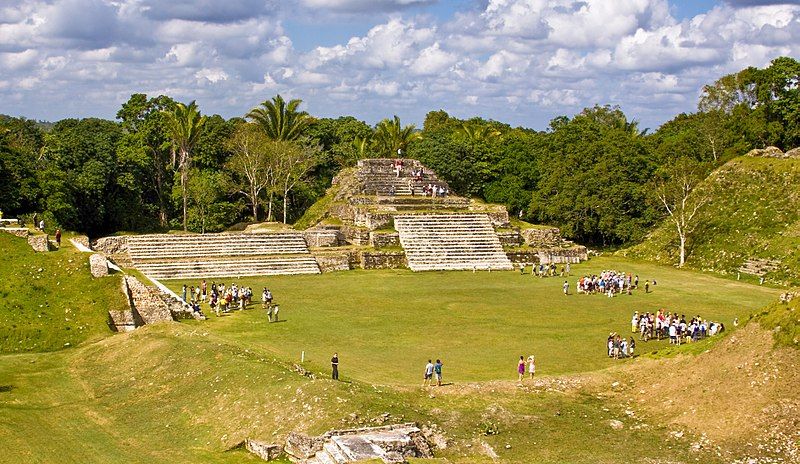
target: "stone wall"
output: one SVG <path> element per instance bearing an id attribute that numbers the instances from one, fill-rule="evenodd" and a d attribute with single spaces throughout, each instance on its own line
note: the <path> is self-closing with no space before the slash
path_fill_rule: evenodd
<path id="1" fill-rule="evenodd" d="M 101 254 L 95 254 L 90 255 L 89 259 L 90 271 L 93 277 L 97 278 L 106 276 L 109 274 L 108 263 L 107 259 Z"/>
<path id="2" fill-rule="evenodd" d="M 389 269 L 406 268 L 407 264 L 406 260 L 405 253 L 401 251 L 392 252 L 386 251 L 363 251 L 361 254 L 361 267 L 364 269 Z"/>
<path id="3" fill-rule="evenodd" d="M 28 243 L 34 251 L 39 252 L 45 252 L 50 251 L 49 236 L 47 235 L 40 235 L 29 235 L 27 238 Z"/>
<path id="4" fill-rule="evenodd" d="M 538 250 L 537 254 L 540 262 L 545 264 L 554 263 L 579 263 L 588 259 L 588 251 L 586 247 L 582 246 L 576 246 L 569 248 L 551 248 Z"/>
<path id="5" fill-rule="evenodd" d="M 501 228 L 508 227 L 510 223 L 508 213 L 505 209 L 489 212 L 485 213 L 488 215 L 491 222 L 494 227 Z"/>
<path id="6" fill-rule="evenodd" d="M 167 321 L 173 321 L 172 313 L 169 306 L 162 298 L 159 290 L 145 285 L 139 281 L 136 277 L 130 276 L 124 276 L 123 280 L 124 289 L 129 298 L 135 318 L 141 320 L 141 324 L 137 322 L 137 326 L 144 324 Z"/>
<path id="7" fill-rule="evenodd" d="M 136 327 L 136 321 L 132 309 L 126 310 L 109 310 L 109 326 L 114 330 L 120 332 L 126 332 L 134 330 Z"/>
<path id="8" fill-rule="evenodd" d="M 287 436 L 285 448 L 284 449 L 286 453 L 295 458 L 305 460 L 313 457 L 317 452 L 322 450 L 326 437 L 310 437 L 303 434 L 292 432 Z"/>
<path id="9" fill-rule="evenodd" d="M 497 231 L 496 233 L 500 241 L 501 245 L 506 246 L 518 246 L 522 245 L 523 241 L 519 231 L 515 230 L 509 231 Z"/>
<path id="10" fill-rule="evenodd" d="M 344 252 L 338 253 L 313 253 L 314 257 L 322 273 L 323 272 L 343 271 L 351 269 L 351 258 L 348 253 Z"/>
<path id="11" fill-rule="evenodd" d="M 350 243 L 354 245 L 368 245 L 370 238 L 369 234 L 369 230 L 360 227 L 348 226 L 346 225 L 341 227 L 341 232 L 346 242 Z"/>
<path id="12" fill-rule="evenodd" d="M 30 234 L 30 233 L 29 229 L 25 228 L 0 228 L 0 231 L 3 231 L 22 238 L 27 238 Z"/>
<path id="13" fill-rule="evenodd" d="M 111 255 L 128 252 L 127 240 L 127 236 L 108 236 L 110 237 L 105 237 L 94 240 L 91 244 L 91 249 Z"/>
<path id="14" fill-rule="evenodd" d="M 370 243 L 374 248 L 400 247 L 399 232 L 378 232 L 374 231 L 370 233 Z"/>
<path id="15" fill-rule="evenodd" d="M 531 228 L 522 230 L 521 234 L 526 245 L 537 248 L 544 248 L 557 247 L 561 246 L 563 241 L 558 228 L 553 227 L 551 228 Z"/>
<path id="16" fill-rule="evenodd" d="M 266 461 L 275 460 L 283 454 L 283 448 L 276 444 L 270 444 L 254 440 L 248 439 L 244 442 L 245 449 Z"/>
<path id="17" fill-rule="evenodd" d="M 537 251 L 529 250 L 514 250 L 512 251 L 507 251 L 506 254 L 511 262 L 517 264 L 521 263 L 526 264 L 539 264 L 539 255 Z"/>

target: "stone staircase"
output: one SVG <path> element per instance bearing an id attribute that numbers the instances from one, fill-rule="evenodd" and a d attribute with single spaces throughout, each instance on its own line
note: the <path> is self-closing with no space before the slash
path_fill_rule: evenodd
<path id="1" fill-rule="evenodd" d="M 300 233 L 288 232 L 274 232 L 276 233 L 179 235 L 159 234 L 135 236 L 129 236 L 127 240 L 127 250 L 134 267 L 146 274 L 157 279 L 174 279 L 251 276 L 287 274 L 312 274 L 320 272 L 318 265 L 308 249 L 304 236 Z"/>
<path id="2" fill-rule="evenodd" d="M 487 214 L 455 214 L 398 215 L 394 217 L 394 224 L 399 234 L 400 242 L 406 253 L 409 268 L 415 271 L 438 270 L 513 270 L 512 264 L 505 252 Z"/>
<path id="3" fill-rule="evenodd" d="M 419 161 L 411 159 L 403 159 L 404 164 L 399 177 L 394 172 L 394 159 L 381 158 L 359 160 L 356 176 L 361 186 L 361 193 L 369 195 L 385 196 L 390 195 L 393 187 L 395 196 L 412 196 L 412 188 L 415 195 L 421 196 L 423 187 L 429 184 L 449 188 L 445 181 L 438 179 L 434 172 L 424 167 Z M 423 178 L 418 180 L 412 177 L 412 171 L 423 168 Z"/>

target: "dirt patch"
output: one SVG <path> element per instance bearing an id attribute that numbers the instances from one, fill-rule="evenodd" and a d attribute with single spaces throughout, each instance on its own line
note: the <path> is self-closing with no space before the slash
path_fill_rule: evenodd
<path id="1" fill-rule="evenodd" d="M 782 458 L 782 462 L 800 462 L 798 447 L 800 440 L 800 362 L 797 350 L 790 348 L 775 348 L 772 334 L 755 324 L 749 324 L 720 342 L 712 349 L 696 356 L 680 356 L 670 359 L 642 359 L 623 368 L 610 371 L 597 378 L 605 387 L 604 394 L 619 400 L 625 405 L 641 410 L 678 430 L 685 428 L 704 438 L 699 442 L 690 445 L 694 447 L 718 447 L 721 452 L 737 456 L 743 454 L 757 462 L 769 462 L 774 457 Z"/>

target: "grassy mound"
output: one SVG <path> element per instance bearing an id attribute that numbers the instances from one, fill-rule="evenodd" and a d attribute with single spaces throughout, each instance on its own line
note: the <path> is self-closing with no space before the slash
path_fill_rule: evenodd
<path id="1" fill-rule="evenodd" d="M 739 157 L 729 162 L 710 175 L 697 189 L 699 193 L 711 195 L 712 201 L 698 214 L 697 229 L 690 238 L 687 249 L 687 265 L 694 268 L 732 274 L 749 258 L 780 260 L 782 264 L 779 269 L 766 275 L 769 280 L 797 284 L 800 280 L 800 186 L 800 160 L 750 157 Z M 671 222 L 667 219 L 642 243 L 622 252 L 627 255 L 670 264 L 678 263 L 677 235 Z"/>
<path id="2" fill-rule="evenodd" d="M 35 253 L 24 239 L 0 232 L 0 247 L 3 251 L 3 264 L 0 273 L 0 352 L 9 353 L 56 350 L 68 346 L 74 346 L 86 340 L 110 334 L 106 323 L 108 309 L 122 309 L 126 304 L 120 289 L 119 276 L 111 276 L 101 279 L 93 279 L 89 270 L 88 255 L 79 252 L 67 242 L 62 243 L 62 249 L 47 253 Z"/>

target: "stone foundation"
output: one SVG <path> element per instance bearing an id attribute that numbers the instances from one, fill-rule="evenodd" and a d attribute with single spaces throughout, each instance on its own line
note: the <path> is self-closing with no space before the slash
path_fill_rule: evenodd
<path id="1" fill-rule="evenodd" d="M 513 251 L 507 251 L 506 254 L 511 262 L 515 264 L 539 264 L 539 257 L 538 252 L 534 251 L 526 250 L 515 250 Z"/>
<path id="2" fill-rule="evenodd" d="M 168 305 L 164 302 L 161 296 L 161 292 L 154 288 L 146 286 L 135 277 L 131 276 L 124 276 L 123 281 L 124 289 L 129 297 L 129 301 L 132 305 L 135 318 L 138 314 L 138 319 L 141 319 L 142 324 L 148 324 L 167 321 L 173 321 L 173 317 Z"/>
<path id="3" fill-rule="evenodd" d="M 27 238 L 28 243 L 34 251 L 39 252 L 46 252 L 50 251 L 49 235 L 29 235 Z"/>
<path id="4" fill-rule="evenodd" d="M 370 233 L 370 243 L 373 247 L 378 248 L 400 247 L 399 232 L 378 232 L 374 231 Z"/>
<path id="5" fill-rule="evenodd" d="M 351 269 L 351 259 L 348 253 L 314 253 L 314 257 L 317 262 L 321 272 L 326 273 L 324 272 L 345 271 Z"/>
<path id="6" fill-rule="evenodd" d="M 109 275 L 108 262 L 104 255 L 99 254 L 92 254 L 89 258 L 90 271 L 93 277 L 97 278 Z"/>
<path id="7" fill-rule="evenodd" d="M 575 246 L 571 248 L 553 249 L 545 249 L 536 251 L 540 262 L 545 264 L 554 263 L 558 264 L 563 263 L 579 263 L 588 259 L 588 250 L 583 246 Z"/>
<path id="8" fill-rule="evenodd" d="M 91 249 L 110 255 L 122 253 L 127 253 L 128 249 L 127 242 L 127 236 L 112 236 L 108 237 L 105 237 L 95 240 L 91 244 Z"/>
<path id="9" fill-rule="evenodd" d="M 502 246 L 521 246 L 523 242 L 522 238 L 518 230 L 513 230 L 511 231 L 497 231 L 496 233 L 500 242 Z"/>
<path id="10" fill-rule="evenodd" d="M 388 251 L 365 251 L 361 253 L 361 262 L 360 264 L 363 269 L 390 269 L 407 268 L 405 253 L 401 251 L 392 252 Z"/>

